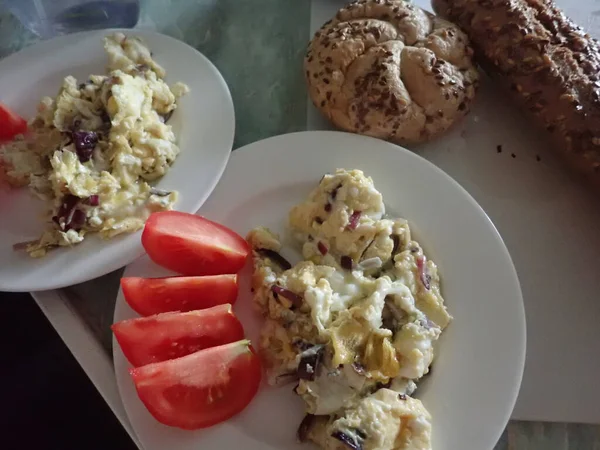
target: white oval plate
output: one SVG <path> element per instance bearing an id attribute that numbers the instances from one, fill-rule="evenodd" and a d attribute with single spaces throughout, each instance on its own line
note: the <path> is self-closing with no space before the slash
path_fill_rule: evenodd
<path id="1" fill-rule="evenodd" d="M 455 318 L 440 340 L 438 353 L 429 379 L 419 387 L 418 394 L 433 416 L 433 448 L 437 450 L 484 450 L 493 448 L 507 423 L 519 390 L 525 359 L 525 317 L 519 281 L 507 250 L 492 223 L 468 193 L 438 168 L 414 153 L 383 141 L 346 133 L 321 131 L 289 134 L 257 142 L 235 151 L 221 180 L 199 213 L 224 224 L 244 236 L 253 227 L 264 224 L 277 232 L 283 233 L 289 209 L 307 196 L 324 174 L 337 168 L 360 169 L 373 178 L 376 188 L 381 191 L 389 213 L 406 218 L 428 254 L 438 263 L 442 279 L 442 288 L 449 310 Z M 139 399 L 128 373 L 129 365 L 117 343 L 113 340 L 116 378 L 124 405 L 134 430 L 146 450 L 176 449 L 181 450 L 242 448 L 246 450 L 307 449 L 295 441 L 295 431 L 302 417 L 302 405 L 289 386 L 278 389 L 263 387 L 248 408 L 232 420 L 206 430 L 191 432 L 163 426 L 152 418 Z M 240 278 L 240 294 L 234 308 L 250 338 L 256 342 L 261 321 L 251 307 L 248 264 Z M 144 257 L 127 267 L 124 276 L 164 276 L 169 274 Z M 114 318 L 115 322 L 136 316 L 119 291 Z"/>
<path id="2" fill-rule="evenodd" d="M 154 57 L 167 71 L 166 81 L 171 84 L 178 81 L 188 84 L 190 91 L 181 101 L 170 122 L 177 137 L 181 152 L 171 169 L 155 186 L 159 188 L 179 191 L 180 197 L 174 208 L 186 212 L 196 212 L 215 187 L 226 166 L 233 143 L 235 123 L 233 104 L 227 85 L 219 72 L 209 60 L 187 44 L 167 36 L 152 32 L 137 30 L 102 30 L 68 35 L 42 42 L 0 61 L 0 100 L 26 118 L 32 117 L 41 97 L 57 95 L 64 77 L 70 74 L 83 81 L 91 74 L 105 74 L 106 59 L 102 39 L 105 35 L 115 31 L 142 37 L 153 53 Z M 53 250 L 45 258 L 33 259 L 24 252 L 13 252 L 12 244 L 37 238 L 44 227 L 38 216 L 43 212 L 43 204 L 37 200 L 25 188 L 11 191 L 0 190 L 0 291 L 29 291 L 54 289 L 83 282 L 103 275 L 128 264 L 144 253 L 140 240 L 141 232 L 120 236 L 107 241 L 90 234 L 81 245 Z"/>

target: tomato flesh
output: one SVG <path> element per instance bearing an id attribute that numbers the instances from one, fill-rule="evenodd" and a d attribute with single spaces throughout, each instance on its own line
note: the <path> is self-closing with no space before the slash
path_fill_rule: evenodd
<path id="1" fill-rule="evenodd" d="M 248 340 L 243 340 L 207 349 L 179 358 L 129 369 L 139 397 L 153 417 L 163 424 L 189 430 L 205 428 L 227 420 L 245 409 L 257 393 L 261 378 L 261 365 Z"/>
<path id="2" fill-rule="evenodd" d="M 208 308 L 221 304 L 234 304 L 237 298 L 238 290 L 237 275 L 233 274 L 190 277 L 144 278 L 136 277 L 126 277 L 121 279 L 121 287 L 125 298 L 130 307 L 140 315 L 147 316 L 172 311 L 190 311 Z"/>
<path id="3" fill-rule="evenodd" d="M 27 130 L 27 121 L 9 109 L 6 105 L 0 104 L 0 142 L 11 140 L 17 135 L 25 133 Z"/>
<path id="4" fill-rule="evenodd" d="M 203 349 L 237 341 L 243 338 L 244 334 L 243 327 L 232 311 L 231 305 L 227 304 L 203 310 L 182 313 L 176 312 L 165 313 L 152 316 L 121 321 L 112 325 L 112 329 L 119 344 L 124 354 L 131 364 L 135 367 L 176 358 L 190 354 Z"/>
<path id="5" fill-rule="evenodd" d="M 173 211 L 154 212 L 146 222 L 142 236 L 142 243 L 146 252 L 155 263 L 163 267 L 183 275 L 209 275 L 237 273 L 244 265 L 250 251 L 249 246 L 245 239 L 225 226 L 196 215 Z"/>

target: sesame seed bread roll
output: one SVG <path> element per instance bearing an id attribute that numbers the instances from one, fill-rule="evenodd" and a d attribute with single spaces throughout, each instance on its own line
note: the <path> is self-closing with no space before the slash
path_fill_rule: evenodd
<path id="1" fill-rule="evenodd" d="M 304 65 L 309 94 L 316 107 L 340 129 L 406 144 L 426 141 L 444 132 L 467 113 L 476 92 L 478 74 L 471 57 L 472 53 L 467 37 L 458 27 L 403 0 L 362 0 L 351 3 L 339 10 L 334 18 L 317 31 L 309 45 Z"/>
<path id="2" fill-rule="evenodd" d="M 584 179 L 591 182 L 596 188 L 600 188 L 600 48 L 597 42 L 571 21 L 550 0 L 433 0 L 433 6 L 436 11 L 461 27 L 470 37 L 478 61 L 486 71 L 508 91 L 513 99 L 530 118 L 548 133 L 554 146 L 563 157 L 564 162 Z"/>

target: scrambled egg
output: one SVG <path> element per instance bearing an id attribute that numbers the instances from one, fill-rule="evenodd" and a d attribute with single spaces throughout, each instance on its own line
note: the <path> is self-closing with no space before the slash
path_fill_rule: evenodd
<path id="1" fill-rule="evenodd" d="M 0 148 L 0 167 L 4 166 L 6 177 L 13 186 L 28 186 L 33 193 L 48 202 L 47 229 L 39 239 L 22 245 L 32 257 L 42 257 L 52 248 L 80 243 L 88 232 L 96 232 L 106 238 L 141 229 L 151 212 L 172 209 L 178 193 L 155 190 L 149 183 L 163 176 L 180 153 L 175 136 L 167 122 L 177 105 L 177 100 L 189 90 L 186 85 L 178 83 L 170 87 L 164 82 L 165 70 L 153 60 L 150 52 L 139 38 L 116 33 L 104 38 L 104 48 L 108 56 L 107 75 L 91 75 L 87 81 L 80 83 L 71 75 L 65 78 L 56 98 L 44 97 L 38 107 L 38 113 L 29 125 L 29 133 Z"/>
<path id="2" fill-rule="evenodd" d="M 252 284 L 255 305 L 265 317 L 260 346 L 269 370 L 269 380 L 273 385 L 289 379 L 298 379 L 295 391 L 304 400 L 311 425 L 305 436 L 325 449 L 356 448 L 369 450 L 430 449 L 431 417 L 419 400 L 410 396 L 416 388 L 416 383 L 427 373 L 434 358 L 434 343 L 451 320 L 440 292 L 440 281 L 436 265 L 425 256 L 420 245 L 412 239 L 407 220 L 386 217 L 382 196 L 362 171 L 338 169 L 335 173 L 325 175 L 306 201 L 292 208 L 289 214 L 289 229 L 304 259 L 294 266 L 281 256 L 282 245 L 279 237 L 263 226 L 252 230 L 246 237 L 253 250 L 254 270 Z"/>
<path id="3" fill-rule="evenodd" d="M 311 440 L 327 450 L 344 450 L 348 448 L 379 449 L 431 449 L 431 417 L 420 401 L 387 388 L 383 388 L 378 390 L 373 394 L 358 401 L 355 407 L 348 409 L 338 418 L 317 419 L 310 433 Z M 339 436 L 345 436 L 341 443 Z M 325 416 L 316 416 L 320 418 Z"/>

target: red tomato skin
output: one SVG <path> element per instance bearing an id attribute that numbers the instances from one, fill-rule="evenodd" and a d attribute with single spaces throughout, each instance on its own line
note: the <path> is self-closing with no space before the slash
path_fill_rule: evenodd
<path id="1" fill-rule="evenodd" d="M 121 278 L 121 287 L 126 301 L 132 309 L 142 316 L 147 316 L 172 311 L 179 311 L 183 312 L 203 309 L 226 303 L 235 304 L 239 289 L 237 281 L 237 275 L 233 274 L 187 277 L 183 276 L 179 277 L 150 278 L 132 277 Z"/>
<path id="2" fill-rule="evenodd" d="M 125 320 L 113 324 L 111 328 L 126 358 L 135 367 L 181 357 L 204 349 L 238 341 L 244 337 L 244 331 L 242 325 L 232 311 L 231 305 L 227 304 L 203 310 L 182 313 L 176 312 L 170 312 L 147 317 Z"/>
<path id="3" fill-rule="evenodd" d="M 12 111 L 7 106 L 0 103 L 0 142 L 4 141 L 8 141 L 14 138 L 16 135 L 23 134 L 27 131 L 27 121 Z"/>
<path id="4" fill-rule="evenodd" d="M 249 246 L 245 239 L 225 226 L 196 215 L 173 211 L 154 212 L 146 222 L 142 235 L 142 244 L 149 257 L 158 265 L 182 275 L 204 275 L 231 274 L 239 272 L 247 260 L 250 250 Z"/>
<path id="5" fill-rule="evenodd" d="M 261 382 L 262 370 L 259 359 L 247 340 L 237 342 L 207 349 L 176 359 L 130 369 L 130 373 L 141 401 L 156 420 L 165 425 L 190 430 L 206 428 L 228 420 L 243 411 L 250 403 L 257 393 Z M 190 374 L 190 368 L 195 368 L 198 373 Z M 194 382 L 203 386 L 189 387 Z M 185 376 L 185 384 L 180 382 Z M 177 400 L 181 405 L 174 405 Z"/>

